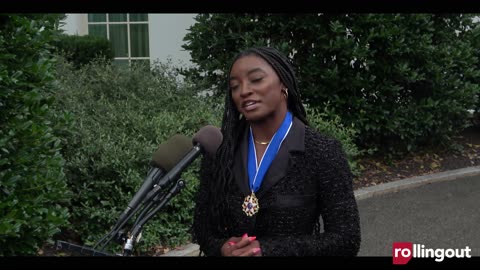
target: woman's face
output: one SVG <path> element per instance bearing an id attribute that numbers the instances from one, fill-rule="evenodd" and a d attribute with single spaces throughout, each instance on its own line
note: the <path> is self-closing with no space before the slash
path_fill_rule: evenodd
<path id="1" fill-rule="evenodd" d="M 285 88 L 275 71 L 263 58 L 253 55 L 247 55 L 236 60 L 231 69 L 229 84 L 233 101 L 238 111 L 246 117 L 250 121 L 254 121 L 263 120 L 267 117 L 274 117 L 287 111 L 286 100 L 282 92 L 282 88 Z"/>

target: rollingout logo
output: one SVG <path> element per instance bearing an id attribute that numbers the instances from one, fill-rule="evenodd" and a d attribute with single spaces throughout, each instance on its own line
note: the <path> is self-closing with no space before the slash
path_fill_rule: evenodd
<path id="1" fill-rule="evenodd" d="M 471 258 L 471 249 L 467 246 L 461 249 L 447 249 L 439 248 L 435 249 L 429 248 L 425 248 L 425 245 L 421 244 L 413 244 L 410 242 L 394 242 L 392 250 L 393 264 L 398 265 L 407 264 L 411 258 L 435 258 L 435 262 L 442 262 L 445 257 L 450 258 L 454 257 L 459 258 Z"/>

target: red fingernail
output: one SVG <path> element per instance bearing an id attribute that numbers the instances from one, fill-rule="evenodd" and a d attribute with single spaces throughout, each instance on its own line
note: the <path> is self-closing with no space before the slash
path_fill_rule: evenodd
<path id="1" fill-rule="evenodd" d="M 235 242 L 230 241 L 230 242 L 227 243 L 231 246 L 236 244 L 235 243 Z"/>
<path id="2" fill-rule="evenodd" d="M 249 239 L 250 241 L 254 241 L 256 238 L 256 236 L 253 236 L 249 237 Z"/>
<path id="3" fill-rule="evenodd" d="M 247 238 L 248 236 L 248 234 L 246 233 L 241 237 L 243 238 Z"/>
<path id="4" fill-rule="evenodd" d="M 261 249 L 259 248 L 254 248 L 253 250 L 253 254 L 258 254 L 256 253 L 260 252 Z"/>

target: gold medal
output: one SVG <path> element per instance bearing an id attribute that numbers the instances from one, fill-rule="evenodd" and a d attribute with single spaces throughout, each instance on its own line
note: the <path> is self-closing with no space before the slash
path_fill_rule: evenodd
<path id="1" fill-rule="evenodd" d="M 243 210 L 247 216 L 251 217 L 252 216 L 257 213 L 259 209 L 259 205 L 258 200 L 255 195 L 253 191 L 252 191 L 251 195 L 246 196 L 242 205 Z"/>

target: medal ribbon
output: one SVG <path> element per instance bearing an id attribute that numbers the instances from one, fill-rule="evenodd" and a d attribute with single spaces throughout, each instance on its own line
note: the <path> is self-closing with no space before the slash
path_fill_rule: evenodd
<path id="1" fill-rule="evenodd" d="M 267 148 L 259 164 L 258 165 L 255 146 L 251 126 L 250 131 L 248 153 L 248 167 L 249 185 L 252 192 L 258 191 L 265 175 L 267 171 L 275 157 L 282 143 L 288 134 L 292 125 L 292 113 L 288 111 L 279 129 L 277 130 Z"/>

